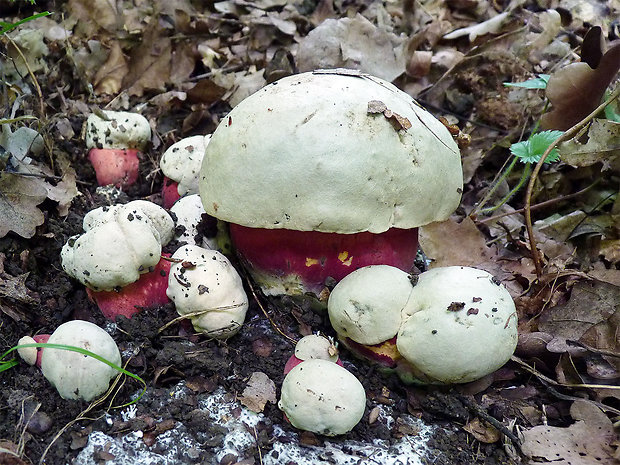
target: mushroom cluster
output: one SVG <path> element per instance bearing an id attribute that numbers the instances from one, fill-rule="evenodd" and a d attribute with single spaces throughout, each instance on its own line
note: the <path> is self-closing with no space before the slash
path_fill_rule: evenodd
<path id="1" fill-rule="evenodd" d="M 498 369 L 510 359 L 517 342 L 517 317 L 514 302 L 505 287 L 486 271 L 463 266 L 439 267 L 414 276 L 389 266 L 377 265 L 360 269 L 347 276 L 333 289 L 328 302 L 329 318 L 342 343 L 355 353 L 388 368 L 395 369 L 405 382 L 440 383 L 466 383 L 483 377 Z"/>
<path id="2" fill-rule="evenodd" d="M 417 251 L 417 227 L 447 218 L 457 207 L 462 193 L 462 173 L 459 149 L 446 128 L 409 96 L 384 80 L 349 70 L 322 70 L 287 77 L 266 86 L 237 105 L 217 127 L 205 151 L 200 178 L 200 193 L 205 210 L 210 215 L 230 223 L 231 239 L 238 254 L 264 292 L 269 295 L 314 295 L 325 301 L 325 290 L 354 270 L 367 265 L 385 264 L 409 271 L 413 265 Z"/>
<path id="3" fill-rule="evenodd" d="M 65 272 L 89 288 L 89 295 L 96 301 L 106 317 L 113 319 L 119 314 L 130 316 L 142 307 L 167 303 L 166 293 L 168 262 L 161 260 L 162 246 L 168 243 L 173 236 L 174 222 L 165 210 L 153 203 L 141 200 L 136 200 L 123 205 L 115 205 L 108 207 L 101 207 L 90 212 L 84 217 L 83 224 L 84 234 L 71 237 L 63 247 L 61 253 L 62 266 Z M 136 283 L 144 274 L 148 274 L 139 284 L 129 287 L 132 283 Z"/>

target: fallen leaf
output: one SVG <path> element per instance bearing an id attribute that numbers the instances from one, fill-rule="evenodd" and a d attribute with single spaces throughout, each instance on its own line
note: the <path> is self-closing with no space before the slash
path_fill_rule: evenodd
<path id="1" fill-rule="evenodd" d="M 40 179 L 32 177 L 27 177 L 3 171 L 0 175 L 0 238 L 5 236 L 10 230 L 25 238 L 30 238 L 35 234 L 37 226 L 42 225 L 45 219 L 43 214 L 37 207 L 47 196 L 47 190 Z"/>
<path id="2" fill-rule="evenodd" d="M 239 398 L 240 402 L 254 412 L 259 413 L 263 411 L 267 402 L 276 403 L 276 391 L 275 384 L 264 372 L 253 372 L 249 380 L 247 385 L 242 394 Z"/>
<path id="3" fill-rule="evenodd" d="M 592 165 L 599 162 L 603 163 L 603 169 L 609 168 L 612 160 L 620 155 L 620 123 L 604 119 L 594 119 L 591 124 L 578 133 L 575 137 L 559 145 L 559 149 L 561 160 L 566 163 L 575 167 L 583 167 Z"/>
<path id="4" fill-rule="evenodd" d="M 34 304 L 39 303 L 38 295 L 34 294 L 26 287 L 25 283 L 28 277 L 29 273 L 25 273 L 15 277 L 4 273 L 0 274 L 0 297 L 4 297 L 13 299 L 26 304 Z"/>
<path id="5" fill-rule="evenodd" d="M 93 79 L 93 86 L 96 93 L 100 95 L 103 94 L 114 95 L 118 93 L 122 86 L 122 82 L 129 70 L 125 58 L 118 41 L 114 41 L 112 45 L 106 61 L 102 66 L 97 68 L 98 70 Z"/>
<path id="6" fill-rule="evenodd" d="M 466 424 L 463 429 L 474 436 L 474 438 L 483 443 L 487 443 L 488 444 L 496 442 L 500 440 L 501 436 L 500 432 L 494 427 L 487 422 L 483 421 L 478 418 L 474 418 L 474 419 Z"/>
<path id="7" fill-rule="evenodd" d="M 359 70 L 384 79 L 391 82 L 405 72 L 406 60 L 404 52 L 404 38 L 397 36 L 393 33 L 374 25 L 358 13 L 355 18 L 327 19 L 300 41 L 297 53 L 297 66 L 301 72 L 329 68 L 347 68 Z"/>
<path id="8" fill-rule="evenodd" d="M 523 431 L 522 450 L 524 454 L 533 459 L 538 463 L 552 463 L 556 465 L 590 465 L 594 463 L 609 464 L 613 463 L 613 450 L 610 445 L 615 436 L 612 423 L 602 411 L 589 402 L 585 401 L 577 401 L 572 404 L 570 411 L 576 422 L 567 428 L 542 425 Z"/>

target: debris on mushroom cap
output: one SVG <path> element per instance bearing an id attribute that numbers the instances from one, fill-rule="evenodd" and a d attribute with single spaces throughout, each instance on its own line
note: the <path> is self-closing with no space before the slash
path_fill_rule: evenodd
<path id="1" fill-rule="evenodd" d="M 278 406 L 286 415 L 291 424 L 296 428 L 328 436 L 333 436 L 348 433 L 362 419 L 366 404 L 366 395 L 363 387 L 354 375 L 339 365 L 330 361 L 318 359 L 312 359 L 303 362 L 296 366 L 286 375 L 281 388 L 281 396 Z"/>
<path id="2" fill-rule="evenodd" d="M 42 355 L 41 364 L 43 375 L 58 391 L 61 396 L 66 399 L 82 399 L 89 401 L 108 390 L 110 380 L 117 374 L 116 370 L 93 358 L 73 351 L 49 348 L 45 348 Z M 73 320 L 59 326 L 49 338 L 48 343 L 70 345 L 86 349 L 117 365 L 121 364 L 121 358 L 117 345 L 109 334 L 95 324 L 80 320 Z"/>
<path id="3" fill-rule="evenodd" d="M 85 139 L 87 148 L 124 149 L 133 149 L 144 150 L 151 137 L 151 129 L 148 120 L 143 116 L 139 114 L 130 112 L 121 112 L 104 110 L 101 112 L 107 119 L 107 120 L 94 113 L 87 118 Z"/>
<path id="4" fill-rule="evenodd" d="M 139 218 L 142 215 L 146 215 L 157 231 L 160 243 L 163 247 L 172 239 L 174 232 L 174 222 L 168 213 L 161 207 L 155 203 L 143 200 L 135 200 L 124 204 L 120 204 L 109 206 L 100 207 L 90 211 L 84 216 L 83 223 L 83 230 L 87 231 L 101 224 L 111 221 L 115 221 L 119 216 L 126 215 L 133 215 Z"/>
<path id="5" fill-rule="evenodd" d="M 344 277 L 335 287 L 330 294 L 328 302 L 328 311 L 331 324 L 340 337 L 347 337 L 360 344 L 369 345 L 379 344 L 392 338 L 397 334 L 401 324 L 401 312 L 407 303 L 414 288 L 411 282 L 409 274 L 395 267 L 384 265 L 375 265 L 361 268 Z"/>
<path id="6" fill-rule="evenodd" d="M 508 291 L 491 275 L 485 271 L 473 268 L 455 266 L 432 269 L 421 274 L 403 313 L 403 321 L 397 336 L 397 348 L 401 355 L 418 371 L 422 372 L 432 381 L 443 383 L 466 383 L 480 378 L 498 369 L 509 360 L 517 344 L 517 316 L 514 303 Z"/>
<path id="7" fill-rule="evenodd" d="M 172 257 L 173 263 L 169 273 L 168 296 L 174 303 L 177 311 L 180 315 L 188 315 L 191 320 L 195 330 L 216 338 L 227 338 L 238 332 L 244 320 L 248 307 L 248 299 L 243 288 L 242 280 L 228 259 L 219 252 L 192 245 L 187 245 L 178 249 Z"/>
<path id="8" fill-rule="evenodd" d="M 160 161 L 160 166 L 163 174 L 167 177 L 178 182 L 178 193 L 182 196 L 188 193 L 193 194 L 198 193 L 199 176 L 200 170 L 206 147 L 209 142 L 211 135 L 202 136 L 202 135 L 185 138 L 169 147 L 164 153 Z"/>
<path id="9" fill-rule="evenodd" d="M 148 213 L 132 206 L 122 206 L 117 208 L 113 207 L 104 208 L 85 219 L 86 233 L 71 237 L 61 250 L 61 263 L 65 272 L 86 286 L 96 291 L 109 291 L 137 281 L 141 274 L 152 270 L 160 259 L 162 239 L 172 237 L 172 227 L 168 232 L 169 222 L 164 218 L 154 214 L 154 222 L 149 215 L 154 213 L 147 209 Z"/>
<path id="10" fill-rule="evenodd" d="M 458 206 L 462 184 L 462 173 L 459 149 L 446 128 L 405 93 L 386 81 L 364 74 L 331 70 L 290 76 L 268 85 L 237 105 L 216 129 L 206 150 L 201 170 L 200 191 L 206 213 L 229 222 L 255 228 L 351 233 L 366 231 L 380 233 L 393 227 L 407 229 L 447 218 Z M 393 118 L 369 110 L 368 106 L 373 100 L 383 103 L 390 115 L 398 115 L 403 124 L 393 127 Z"/>

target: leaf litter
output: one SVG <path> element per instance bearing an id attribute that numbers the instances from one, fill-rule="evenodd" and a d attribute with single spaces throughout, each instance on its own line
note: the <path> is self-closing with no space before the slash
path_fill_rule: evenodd
<path id="1" fill-rule="evenodd" d="M 0 253 L 4 254 L 0 288 L 3 345 L 10 346 L 24 333 L 47 332 L 69 317 L 99 320 L 92 303 L 59 272 L 58 251 L 65 239 L 79 229 L 84 211 L 110 202 L 94 184 L 94 174 L 85 163 L 80 125 L 94 108 L 139 110 L 148 117 L 156 134 L 142 162 L 142 183 L 133 190 L 113 193 L 115 199 L 154 198 L 162 181 L 156 164 L 163 149 L 186 135 L 210 133 L 230 108 L 266 83 L 304 69 L 346 67 L 387 78 L 471 137 L 472 143 L 462 149 L 466 184 L 460 209 L 450 221 L 421 228 L 420 243 L 430 266 L 469 265 L 486 269 L 506 284 L 516 301 L 520 322 L 519 357 L 539 375 L 535 380 L 518 364 L 511 364 L 467 389 L 482 409 L 469 414 L 456 397 L 432 388 L 419 395 L 404 395 L 400 383 L 355 361 L 353 368 L 365 383 L 371 408 L 353 438 L 364 439 L 413 434 L 402 424 L 404 410 L 446 427 L 429 441 L 437 463 L 513 463 L 520 460 L 518 448 L 500 447 L 506 432 L 521 430 L 523 453 L 540 463 L 604 463 L 617 454 L 611 433 L 618 379 L 618 320 L 620 244 L 616 121 L 597 117 L 579 134 L 559 147 L 560 159 L 541 173 L 534 194 L 535 236 L 543 254 L 544 274 L 536 276 L 522 216 L 523 194 L 518 194 L 490 215 L 471 215 L 509 156 L 510 145 L 525 139 L 543 113 L 546 97 L 553 104 L 542 120 L 554 129 L 563 129 L 597 105 L 617 73 L 617 45 L 595 47 L 603 36 L 611 39 L 617 7 L 601 10 L 598 2 L 559 1 L 560 9 L 531 8 L 528 3 L 445 2 L 401 3 L 255 1 L 231 0 L 200 7 L 187 1 L 129 1 L 120 8 L 113 2 L 72 0 L 65 3 L 49 2 L 54 15 L 10 33 L 14 44 L 2 38 L 11 61 L 3 61 L 3 107 L 14 109 L 4 118 L 35 114 L 41 122 L 12 123 L 3 132 L 3 163 L 0 181 Z M 153 443 L 173 425 L 186 422 L 192 434 L 203 421 L 196 399 L 222 385 L 273 421 L 282 421 L 273 400 L 282 376 L 277 360 L 288 358 L 287 344 L 259 325 L 259 313 L 240 337 L 221 346 L 201 339 L 181 325 L 160 336 L 152 334 L 171 309 L 162 309 L 135 322 L 124 322 L 116 336 L 125 349 L 138 352 L 131 362 L 133 369 L 146 371 L 160 396 L 139 406 L 137 418 L 113 425 L 145 434 L 143 442 Z M 20 365 L 2 396 L 8 408 L 0 437 L 13 438 L 23 396 L 46 393 L 44 408 L 59 423 L 47 433 L 29 434 L 24 455 L 34 458 L 62 424 L 77 416 L 79 406 L 62 404 L 36 375 Z M 104 420 L 71 430 L 76 443 L 58 441 L 48 463 L 60 463 L 83 448 L 89 431 L 110 429 Z M 295 307 L 290 318 L 278 310 L 277 321 L 291 334 L 327 329 L 319 316 Z M 274 428 L 257 423 L 252 446 L 227 459 L 231 463 L 256 463 L 269 448 Z M 159 413 L 155 403 L 172 392 L 171 386 L 186 379 L 189 386 L 203 386 L 184 399 L 171 399 L 167 413 Z M 538 90 L 504 86 L 548 75 L 550 80 Z M 272 341 L 269 351 L 244 351 L 249 341 Z M 393 112 L 372 106 L 399 129 L 406 129 Z M 105 440 L 94 453 L 101 460 L 114 460 Z M 199 438 L 202 444 L 218 442 L 223 436 L 212 429 Z M 320 438 L 305 435 L 292 441 L 327 446 Z M 498 194 L 509 190 L 520 173 L 501 181 Z M 197 450 L 205 461 L 220 462 L 207 448 Z M 588 38 L 584 24 L 600 24 L 600 31 Z M 37 136 L 46 141 L 43 151 L 32 150 Z M 379 413 L 384 405 L 395 409 L 390 416 Z M 266 379 L 252 381 L 252 373 L 264 372 Z M 38 96 L 31 71 L 44 92 Z M 553 391 L 543 377 L 560 384 Z M 561 384 L 583 385 L 577 391 Z M 39 114 L 42 99 L 48 114 Z"/>

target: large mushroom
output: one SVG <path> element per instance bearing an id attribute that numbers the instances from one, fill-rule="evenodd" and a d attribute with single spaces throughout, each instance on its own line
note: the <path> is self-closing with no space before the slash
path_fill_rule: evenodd
<path id="1" fill-rule="evenodd" d="M 351 70 L 328 70 L 311 72 L 287 77 L 266 86 L 237 105 L 220 123 L 206 149 L 201 171 L 200 193 L 206 213 L 230 223 L 231 239 L 239 255 L 266 294 L 313 295 L 325 298 L 325 289 L 359 267 L 375 264 L 388 264 L 407 271 L 413 266 L 417 251 L 417 227 L 447 218 L 458 206 L 462 190 L 462 173 L 459 149 L 446 128 L 409 96 L 386 81 Z"/>

